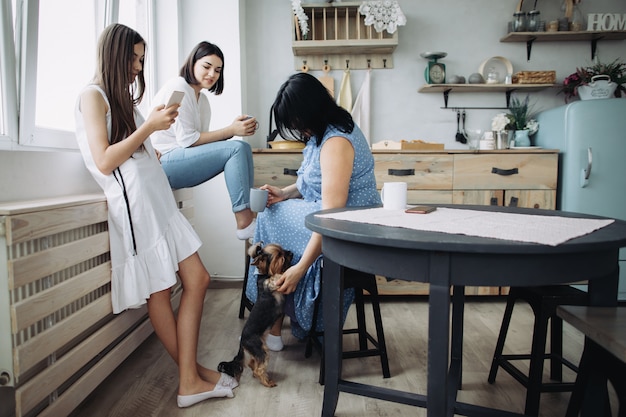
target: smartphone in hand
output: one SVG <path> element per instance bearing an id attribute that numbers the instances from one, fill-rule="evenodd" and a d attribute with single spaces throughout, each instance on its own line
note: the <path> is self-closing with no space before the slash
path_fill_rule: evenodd
<path id="1" fill-rule="evenodd" d="M 181 103 L 184 96 L 184 92 L 178 91 L 173 91 L 165 107 L 167 108 L 173 105 Z"/>
<path id="2" fill-rule="evenodd" d="M 432 206 L 414 206 L 416 207 L 411 207 L 405 210 L 406 213 L 427 214 L 436 210 L 436 207 Z"/>

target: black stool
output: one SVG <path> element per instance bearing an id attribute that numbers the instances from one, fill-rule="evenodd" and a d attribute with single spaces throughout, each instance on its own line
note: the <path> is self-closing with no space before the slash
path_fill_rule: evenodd
<path id="1" fill-rule="evenodd" d="M 246 290 L 249 274 L 250 261 L 250 257 L 248 253 L 248 250 L 251 244 L 249 240 L 245 240 L 245 264 L 243 284 L 241 295 L 239 313 L 239 318 L 243 320 L 244 316 L 245 310 L 251 311 L 253 304 L 246 296 Z"/>
<path id="2" fill-rule="evenodd" d="M 562 306 L 557 309 L 557 314 L 585 336 L 585 342 L 574 389 L 567 408 L 566 417 L 575 417 L 581 414 L 585 416 L 589 415 L 610 417 L 613 415 L 607 389 L 607 380 L 613 387 L 618 400 L 618 417 L 626 417 L 626 350 L 626 309 L 622 307 L 606 307 Z"/>
<path id="3" fill-rule="evenodd" d="M 556 315 L 556 310 L 559 305 L 588 305 L 588 296 L 586 292 L 567 285 L 557 285 L 555 286 L 525 287 L 512 287 L 509 293 L 500 331 L 498 338 L 488 379 L 488 383 L 494 383 L 499 366 L 504 369 L 527 389 L 525 408 L 525 415 L 538 416 L 540 397 L 541 392 L 560 392 L 573 391 L 574 382 L 562 382 L 562 369 L 563 365 L 577 373 L 577 367 L 562 356 L 562 319 Z M 531 354 L 502 354 L 508 329 L 512 315 L 514 304 L 519 300 L 527 302 L 531 307 L 535 317 L 531 350 Z M 528 376 L 522 372 L 510 362 L 516 360 L 530 360 Z M 542 382 L 543 368 L 545 359 L 550 359 L 550 377 L 554 382 Z M 546 353 L 546 344 L 548 329 L 548 322 L 551 322 L 550 341 L 550 353 Z"/>
<path id="4" fill-rule="evenodd" d="M 378 291 L 375 276 L 351 269 L 346 267 L 344 277 L 344 288 L 355 288 L 355 298 L 354 302 L 357 320 L 357 328 L 343 329 L 343 334 L 357 334 L 359 339 L 359 350 L 345 351 L 341 354 L 343 359 L 380 356 L 383 378 L 390 378 L 390 373 L 383 328 Z M 319 339 L 324 333 L 315 331 L 315 326 L 320 306 L 318 301 L 314 306 L 313 325 L 308 335 L 305 355 L 308 359 L 311 355 L 314 346 L 321 356 L 320 366 L 319 383 L 324 384 L 324 362 L 323 347 Z M 367 330 L 365 315 L 365 300 L 364 291 L 368 292 L 372 307 L 376 331 L 376 339 Z M 372 345 L 370 349 L 368 342 Z"/>

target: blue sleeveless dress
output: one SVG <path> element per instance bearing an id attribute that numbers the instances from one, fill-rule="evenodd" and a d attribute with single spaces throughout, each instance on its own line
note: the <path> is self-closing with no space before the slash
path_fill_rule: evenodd
<path id="1" fill-rule="evenodd" d="M 303 162 L 298 170 L 296 185 L 303 199 L 289 199 L 273 205 L 258 214 L 254 242 L 277 243 L 294 253 L 293 264 L 300 260 L 312 233 L 305 225 L 304 220 L 308 214 L 321 210 L 321 185 L 322 181 L 320 162 L 321 148 L 330 137 L 338 136 L 347 138 L 351 142 L 355 152 L 353 168 L 349 188 L 347 206 L 374 206 L 382 204 L 377 190 L 374 172 L 374 160 L 367 141 L 356 124 L 353 132 L 346 134 L 332 127 L 328 128 L 319 147 L 315 137 L 311 138 L 303 150 Z M 299 283 L 295 292 L 286 297 L 285 313 L 290 317 L 292 334 L 299 339 L 305 338 L 312 326 L 314 305 L 317 298 L 321 296 L 320 278 L 322 255 L 311 266 Z M 246 294 L 253 303 L 257 298 L 256 267 L 250 265 L 249 278 Z M 354 297 L 354 289 L 347 289 L 344 293 L 344 320 Z M 323 331 L 322 311 L 320 310 L 315 327 L 317 331 Z"/>

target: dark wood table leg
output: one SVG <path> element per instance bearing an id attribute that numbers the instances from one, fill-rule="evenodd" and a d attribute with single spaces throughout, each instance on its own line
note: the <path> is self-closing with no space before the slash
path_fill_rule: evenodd
<path id="1" fill-rule="evenodd" d="M 456 400 L 456 391 L 462 389 L 462 371 L 464 318 L 465 286 L 453 286 L 452 305 L 452 329 L 451 352 L 451 356 L 450 361 L 452 366 L 456 367 L 457 377 L 456 387 L 449 388 L 454 391 L 454 400 Z"/>
<path id="2" fill-rule="evenodd" d="M 450 310 L 449 257 L 448 253 L 433 253 L 431 257 L 429 279 L 430 284 L 429 293 L 428 360 L 427 389 L 427 417 L 439 417 L 451 415 L 454 409 L 453 405 L 449 405 L 447 392 L 448 388 L 449 353 Z"/>
<path id="3" fill-rule="evenodd" d="M 324 351 L 324 393 L 322 413 L 322 417 L 332 417 L 335 413 L 339 394 L 338 385 L 342 369 L 342 334 L 341 321 L 343 301 L 343 278 L 344 268 L 325 257 L 322 278 L 323 313 L 324 321 L 324 341 L 323 345 Z"/>

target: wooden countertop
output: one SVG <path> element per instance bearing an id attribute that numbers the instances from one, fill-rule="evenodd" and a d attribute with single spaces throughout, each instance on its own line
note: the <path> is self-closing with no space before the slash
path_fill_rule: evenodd
<path id="1" fill-rule="evenodd" d="M 454 154 L 504 154 L 535 153 L 539 154 L 552 153 L 558 153 L 559 149 L 528 148 L 523 149 L 514 149 L 492 150 L 479 150 L 457 149 L 429 150 L 392 150 L 388 149 L 382 150 L 372 150 L 372 154 Z M 302 149 L 282 149 L 260 148 L 254 148 L 253 153 L 286 154 L 302 153 Z"/>

